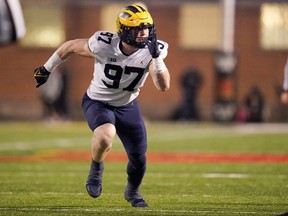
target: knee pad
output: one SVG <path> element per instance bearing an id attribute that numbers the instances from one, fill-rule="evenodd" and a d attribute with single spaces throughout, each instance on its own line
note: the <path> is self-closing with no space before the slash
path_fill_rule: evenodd
<path id="1" fill-rule="evenodd" d="M 146 169 L 146 155 L 144 154 L 128 154 L 129 163 L 138 170 L 139 169 Z"/>

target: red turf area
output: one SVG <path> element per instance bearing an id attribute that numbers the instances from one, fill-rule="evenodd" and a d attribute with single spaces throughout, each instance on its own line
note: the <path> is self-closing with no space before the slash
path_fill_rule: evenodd
<path id="1" fill-rule="evenodd" d="M 283 155 L 279 154 L 231 154 L 197 153 L 179 153 L 147 152 L 147 159 L 149 163 L 288 163 L 288 155 L 284 154 Z M 57 150 L 53 151 L 47 151 L 47 152 L 29 156 L 0 156 L 0 162 L 20 162 L 18 161 L 27 162 L 37 162 L 72 161 L 78 162 L 85 161 L 90 161 L 91 159 L 90 152 L 86 151 L 66 151 Z M 123 152 L 114 152 L 110 152 L 105 160 L 107 162 L 126 162 L 127 160 L 126 154 Z"/>

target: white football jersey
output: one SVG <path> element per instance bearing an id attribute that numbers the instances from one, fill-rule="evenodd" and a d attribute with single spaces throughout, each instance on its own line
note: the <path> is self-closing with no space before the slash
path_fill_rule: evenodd
<path id="1" fill-rule="evenodd" d="M 113 106 L 121 106 L 129 103 L 135 99 L 139 94 L 140 89 L 143 85 L 148 75 L 148 66 L 152 58 L 148 48 L 139 49 L 134 53 L 128 56 L 122 53 L 120 49 L 120 39 L 117 33 L 114 33 L 102 31 L 97 31 L 88 41 L 88 46 L 91 52 L 95 54 L 94 72 L 92 80 L 87 90 L 87 94 L 91 99 L 98 100 Z M 158 40 L 158 44 L 160 52 L 160 56 L 164 59 L 167 55 L 168 49 L 168 43 Z"/>

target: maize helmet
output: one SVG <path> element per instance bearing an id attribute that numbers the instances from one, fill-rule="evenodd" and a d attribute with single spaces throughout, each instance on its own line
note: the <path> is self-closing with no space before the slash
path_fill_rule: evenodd
<path id="1" fill-rule="evenodd" d="M 119 14 L 116 20 L 117 32 L 121 40 L 126 43 L 135 47 L 140 48 L 144 48 L 146 45 L 147 40 L 151 37 L 154 32 L 154 27 L 153 20 L 149 12 L 142 7 L 138 5 L 134 4 L 135 5 L 130 5 L 123 8 Z M 149 30 L 149 36 L 141 42 L 137 42 L 136 39 L 139 30 L 145 29 L 148 28 Z M 133 31 L 134 28 L 137 31 Z"/>

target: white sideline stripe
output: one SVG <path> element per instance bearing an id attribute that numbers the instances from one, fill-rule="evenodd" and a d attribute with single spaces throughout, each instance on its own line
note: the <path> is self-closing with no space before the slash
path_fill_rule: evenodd
<path id="1" fill-rule="evenodd" d="M 203 174 L 195 173 L 165 173 L 146 173 L 146 176 L 155 177 L 171 177 L 176 178 L 174 177 L 181 178 L 193 177 L 212 178 L 238 178 L 240 179 L 257 177 L 263 177 L 267 178 L 268 176 L 269 175 L 257 174 L 233 173 L 201 173 Z M 57 173 L 57 176 L 71 176 L 69 177 L 79 176 L 79 173 L 71 172 L 56 173 L 54 172 L 41 172 L 35 171 L 37 172 L 23 172 L 13 173 L 14 176 L 37 176 L 41 177 L 50 176 L 55 176 Z M 118 176 L 123 177 L 127 174 L 121 172 L 117 173 L 106 173 L 105 176 L 109 177 L 113 177 Z M 277 175 L 273 175 L 273 178 L 287 178 L 288 176 L 283 174 L 279 174 Z M 1 171 L 0 176 L 5 176 L 11 173 L 6 171 L 7 172 L 2 172 Z M 86 171 L 85 174 L 86 176 Z"/>
<path id="2" fill-rule="evenodd" d="M 76 192 L 28 192 L 28 194 L 37 195 L 37 194 L 44 195 L 86 195 L 86 193 Z M 13 192 L 10 191 L 6 192 L 0 192 L 0 194 L 4 195 L 8 195 L 19 194 L 18 192 Z M 25 193 L 20 193 L 23 194 Z"/>
<path id="3" fill-rule="evenodd" d="M 76 192 L 28 192 L 28 194 L 37 195 L 37 194 L 42 195 L 86 195 L 86 193 Z M 0 192 L 1 195 L 19 195 L 19 193 L 18 192 L 14 192 L 8 191 L 6 192 Z M 103 193 L 103 195 L 112 196 L 119 196 L 123 194 L 118 193 Z M 196 196 L 196 195 L 190 194 L 180 194 L 177 196 L 186 197 L 196 197 Z M 154 196 L 161 197 L 161 196 L 165 197 L 168 195 L 163 195 L 159 194 L 157 195 L 151 195 L 149 196 Z M 212 197 L 214 196 L 208 195 L 203 195 L 203 197 Z M 198 194 L 197 197 L 200 197 L 199 196 Z M 217 197 L 219 197 L 218 195 Z"/>
<path id="4" fill-rule="evenodd" d="M 58 207 L 60 208 L 55 207 L 41 208 L 33 208 L 35 207 L 30 208 L 4 207 L 0 207 L 0 210 L 4 210 L 8 211 L 12 210 L 25 211 L 47 211 L 52 212 L 50 211 L 59 212 L 73 211 L 86 212 L 116 212 L 114 211 L 120 212 L 124 212 L 129 211 L 126 209 L 105 209 L 107 210 L 96 209 L 75 208 L 71 207 L 72 208 L 64 208 Z M 176 210 L 156 209 L 138 209 L 142 212 L 156 212 L 175 213 L 215 213 L 215 210 L 211 211 L 205 210 Z M 257 214 L 260 212 L 240 212 L 242 211 L 227 212 L 222 210 L 217 213 L 223 213 L 242 214 Z"/>
<path id="5" fill-rule="evenodd" d="M 86 196 L 87 194 L 88 193 L 74 192 L 33 192 L 23 193 L 23 192 L 21 194 L 41 195 L 69 195 Z M 179 194 L 174 197 L 193 197 L 213 198 L 215 197 L 220 198 L 231 198 L 235 196 L 221 195 L 213 195 L 205 194 L 201 195 L 189 194 Z M 9 191 L 7 192 L 0 192 L 0 195 L 19 195 L 19 193 L 17 192 L 13 192 Z M 102 193 L 102 195 L 107 196 L 121 196 L 124 194 L 120 193 Z M 165 194 L 160 194 L 154 195 L 156 194 L 151 194 L 146 196 L 155 197 L 167 197 L 167 195 Z"/>
<path id="6" fill-rule="evenodd" d="M 29 192 L 26 194 L 38 195 L 36 194 L 43 195 L 86 195 L 86 193 L 76 192 Z M 8 191 L 6 192 L 0 192 L 1 195 L 19 195 L 19 193 L 18 192 L 14 192 Z M 118 193 L 103 193 L 103 195 L 112 196 L 119 196 L 123 194 Z M 177 196 L 186 197 L 196 197 L 196 196 L 196 195 L 190 194 L 180 194 Z M 157 195 L 148 195 L 150 196 L 154 196 L 161 197 L 161 196 L 165 197 L 168 195 L 163 195 L 159 194 Z M 203 197 L 213 197 L 215 196 L 209 195 L 203 195 Z M 198 194 L 197 197 L 200 197 L 199 196 Z M 217 197 L 219 197 L 218 194 Z"/>
<path id="7" fill-rule="evenodd" d="M 53 139 L 49 139 L 41 140 L 33 142 L 29 141 L 15 142 L 7 142 L 1 143 L 0 148 L 0 150 L 40 150 L 44 149 L 44 151 L 47 147 L 52 148 L 59 147 L 63 148 L 68 147 L 82 147 L 84 142 L 85 143 L 89 143 L 89 139 L 85 138 L 75 138 L 71 139 L 65 138 L 51 138 Z"/>
<path id="8" fill-rule="evenodd" d="M 152 173 L 148 174 L 147 172 L 147 176 L 156 177 L 173 177 L 177 176 L 177 178 L 197 177 L 208 178 L 235 178 L 242 179 L 252 177 L 252 175 L 250 174 L 240 174 L 232 173 L 228 174 L 218 173 L 213 173 L 193 174 L 184 174 L 186 173 L 178 174 L 163 174 L 159 173 L 155 174 Z M 22 176 L 27 177 L 31 176 L 36 177 L 34 176 L 42 177 L 51 176 L 55 176 L 56 174 L 52 172 L 51 173 L 47 172 L 40 172 L 42 173 L 36 172 L 23 172 L 15 174 L 15 176 Z M 67 172 L 65 172 L 61 174 L 57 173 L 57 176 L 67 176 L 72 177 L 79 176 L 79 173 Z M 112 177 L 115 176 L 124 176 L 123 172 L 118 174 L 107 174 L 106 176 Z M 5 176 L 8 174 L 3 172 L 0 176 Z M 282 177 L 279 175 L 277 176 L 273 176 L 274 178 L 277 177 Z"/>
<path id="9" fill-rule="evenodd" d="M 237 178 L 242 179 L 251 177 L 250 175 L 246 174 L 240 174 L 232 173 L 228 174 L 214 173 L 207 173 L 200 175 L 203 176 L 205 178 Z"/>

